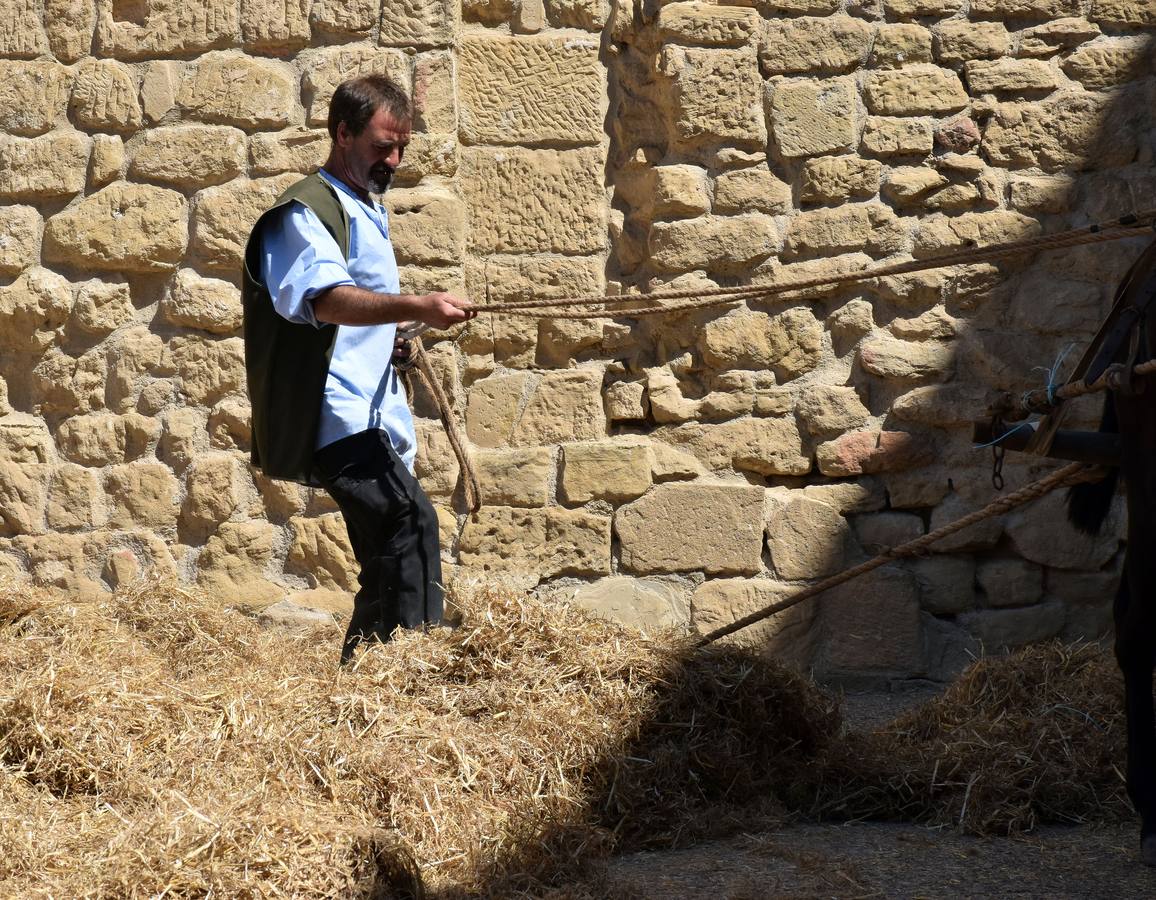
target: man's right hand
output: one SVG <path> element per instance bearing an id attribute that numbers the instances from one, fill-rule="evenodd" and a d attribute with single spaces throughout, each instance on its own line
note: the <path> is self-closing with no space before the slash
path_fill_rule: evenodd
<path id="1" fill-rule="evenodd" d="M 434 328 L 443 329 L 474 318 L 477 314 L 472 308 L 472 303 L 443 292 L 436 292 L 419 297 L 418 319 Z"/>

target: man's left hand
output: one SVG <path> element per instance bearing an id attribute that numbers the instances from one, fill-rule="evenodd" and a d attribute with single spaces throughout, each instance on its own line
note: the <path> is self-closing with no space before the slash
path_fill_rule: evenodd
<path id="1" fill-rule="evenodd" d="M 400 371 L 407 371 L 412 368 L 416 361 L 412 340 L 406 338 L 399 335 L 395 339 L 394 348 L 391 360 L 393 367 Z"/>

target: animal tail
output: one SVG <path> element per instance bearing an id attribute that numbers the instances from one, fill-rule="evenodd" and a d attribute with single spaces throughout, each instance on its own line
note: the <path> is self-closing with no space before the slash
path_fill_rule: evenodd
<path id="1" fill-rule="evenodd" d="M 1090 535 L 1098 534 L 1109 513 L 1116 490 L 1119 477 L 1119 467 L 1112 467 L 1101 481 L 1086 482 L 1075 485 L 1069 489 L 1067 497 L 1067 516 L 1070 523 L 1079 530 Z M 1115 407 L 1111 395 L 1106 394 L 1099 432 L 1104 433 L 1118 433 L 1118 423 Z"/>

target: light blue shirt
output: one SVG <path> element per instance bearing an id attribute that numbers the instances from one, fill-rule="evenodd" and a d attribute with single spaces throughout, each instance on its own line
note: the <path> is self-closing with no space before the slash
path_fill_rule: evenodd
<path id="1" fill-rule="evenodd" d="M 276 311 L 289 321 L 320 327 L 313 310 L 312 298 L 333 286 L 350 285 L 385 294 L 399 294 L 399 275 L 390 239 L 387 215 L 382 205 L 363 203 L 344 183 L 323 170 L 319 173 L 335 190 L 350 219 L 349 258 L 345 260 L 337 243 L 310 208 L 296 201 L 280 211 L 264 230 L 260 274 L 272 297 Z M 394 324 L 367 326 L 338 325 L 324 392 L 316 448 L 320 448 L 345 437 L 373 428 L 385 430 L 395 451 L 412 472 L 416 446 L 414 427 L 403 384 L 391 364 L 396 328 Z"/>

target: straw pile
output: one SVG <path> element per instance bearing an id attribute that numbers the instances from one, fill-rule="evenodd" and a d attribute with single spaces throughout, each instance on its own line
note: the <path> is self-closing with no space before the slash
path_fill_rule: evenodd
<path id="1" fill-rule="evenodd" d="M 79 605 L 13 588 L 0 596 L 0 889 L 4 896 L 167 896 L 290 897 L 419 896 L 423 887 L 442 896 L 511 893 L 565 880 L 609 848 L 673 843 L 734 825 L 733 807 L 763 796 L 758 813 L 775 816 L 774 788 L 784 771 L 819 753 L 839 726 L 831 699 L 786 669 L 733 648 L 698 655 L 670 635 L 658 640 L 495 588 L 457 594 L 465 626 L 406 636 L 362 654 L 354 668 L 338 671 L 334 633 L 294 636 L 267 631 L 172 584 L 143 586 L 96 604 Z"/>
<path id="2" fill-rule="evenodd" d="M 1098 647 L 1049 645 L 976 665 L 942 696 L 874 733 L 840 735 L 838 707 L 829 696 L 790 671 L 741 649 L 717 646 L 698 653 L 673 634 L 653 638 L 494 586 L 455 592 L 465 625 L 402 637 L 362 654 L 353 668 L 338 670 L 334 632 L 297 635 L 268 631 L 172 584 L 143 586 L 88 606 L 11 587 L 0 601 L 0 897 L 175 896 L 279 897 L 506 896 L 570 883 L 611 850 L 666 846 L 779 823 L 789 813 L 842 819 L 877 818 L 961 825 L 979 833 L 1017 831 L 1044 821 L 1081 820 L 1123 812 L 1121 688 L 1110 656 Z M 596 896 L 564 888 L 556 897 Z"/>
<path id="3" fill-rule="evenodd" d="M 1123 684 L 1110 653 L 1101 645 L 1048 643 L 1023 650 L 1010 657 L 977 661 L 940 696 L 872 733 L 847 735 L 843 741 L 832 744 L 812 782 L 796 781 L 793 803 L 819 816 L 841 820 L 870 818 L 959 826 L 976 834 L 1008 834 L 1030 830 L 1039 824 L 1095 821 L 1130 815 L 1122 772 L 1126 751 L 1126 729 L 1122 710 Z"/>

